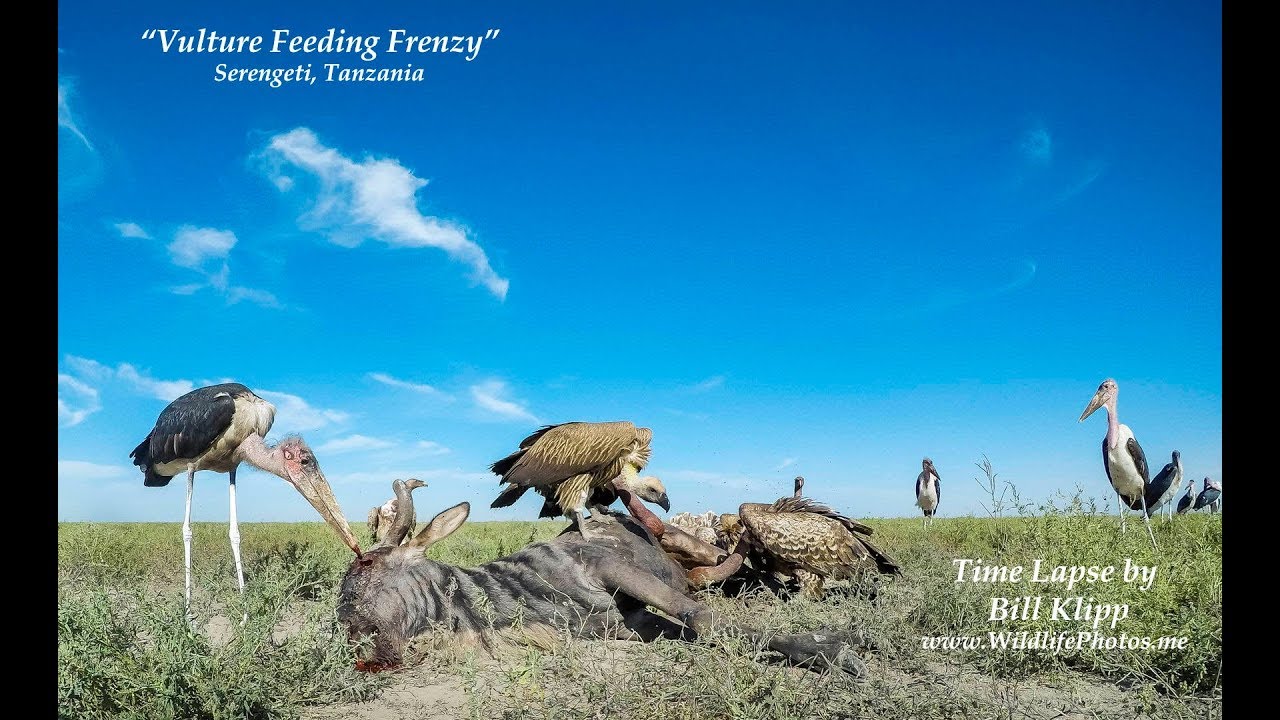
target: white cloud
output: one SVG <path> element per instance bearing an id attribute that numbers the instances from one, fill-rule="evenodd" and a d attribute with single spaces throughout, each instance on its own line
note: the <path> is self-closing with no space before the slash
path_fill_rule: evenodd
<path id="1" fill-rule="evenodd" d="M 350 414 L 339 410 L 313 407 L 299 396 L 278 391 L 262 390 L 256 393 L 268 400 L 277 408 L 276 419 L 273 425 L 273 430 L 289 432 L 304 432 L 321 428 L 331 424 L 343 423 L 350 418 Z"/>
<path id="2" fill-rule="evenodd" d="M 714 375 L 703 380 L 686 388 L 689 392 L 700 393 L 705 392 L 722 387 L 726 381 L 724 375 Z"/>
<path id="3" fill-rule="evenodd" d="M 126 480 L 135 479 L 141 474 L 137 467 L 118 465 L 108 465 L 76 460 L 60 460 L 58 462 L 58 478 L 59 482 L 68 481 L 80 481 L 85 482 L 115 480 Z"/>
<path id="4" fill-rule="evenodd" d="M 793 457 L 789 457 L 785 458 L 772 470 L 776 471 L 774 472 L 783 470 L 795 464 L 798 459 Z"/>
<path id="5" fill-rule="evenodd" d="M 71 110 L 69 101 L 73 91 L 70 81 L 59 78 L 58 86 L 58 126 L 68 130 L 90 150 L 94 150 L 93 146 L 79 127 L 74 118 Z"/>
<path id="6" fill-rule="evenodd" d="M 226 258 L 230 251 L 238 243 L 234 232 L 209 228 L 202 228 L 186 225 L 178 229 L 172 242 L 168 247 L 173 262 L 182 267 L 198 269 L 210 258 Z"/>
<path id="7" fill-rule="evenodd" d="M 1023 155 L 1028 161 L 1040 164 L 1047 164 L 1052 160 L 1053 152 L 1053 145 L 1052 136 L 1046 128 L 1038 127 L 1025 132 L 1020 141 L 1019 148 Z"/>
<path id="8" fill-rule="evenodd" d="M 416 383 L 399 379 L 382 372 L 370 372 L 367 376 L 371 379 L 383 384 L 393 387 L 410 390 L 414 392 L 422 394 L 439 396 L 448 398 L 449 396 L 436 388 L 426 384 Z"/>
<path id="9" fill-rule="evenodd" d="M 122 237 L 128 238 L 151 239 L 151 237 L 141 226 L 136 223 L 130 222 L 114 223 L 115 227 Z"/>
<path id="10" fill-rule="evenodd" d="M 525 420 L 533 422 L 538 422 L 537 418 L 522 404 L 504 397 L 508 392 L 507 384 L 501 380 L 491 379 L 469 387 L 474 403 L 480 408 L 503 419 L 518 420 Z"/>
<path id="11" fill-rule="evenodd" d="M 509 283 L 492 269 L 485 251 L 469 237 L 466 229 L 451 222 L 423 214 L 417 207 L 417 192 L 428 184 L 394 159 L 367 157 L 357 161 L 322 143 L 310 129 L 299 127 L 271 138 L 265 151 L 271 179 L 279 190 L 288 191 L 294 186 L 293 179 L 281 172 L 286 165 L 313 175 L 320 182 L 313 205 L 299 220 L 300 227 L 325 234 L 332 243 L 353 248 L 370 236 L 394 247 L 434 247 L 444 250 L 450 257 L 471 267 L 473 280 L 482 284 L 499 299 L 505 299 Z"/>
<path id="12" fill-rule="evenodd" d="M 240 286 L 229 286 L 226 292 L 228 303 L 233 304 L 243 301 L 249 301 L 264 307 L 277 308 L 283 307 L 274 294 L 268 291 Z"/>
<path id="13" fill-rule="evenodd" d="M 484 472 L 466 471 L 459 468 L 451 469 L 418 469 L 414 470 L 396 469 L 365 471 L 359 471 L 348 473 L 326 473 L 327 478 L 334 484 L 354 485 L 359 484 L 377 484 L 388 488 L 389 497 L 391 481 L 398 478 L 403 479 L 416 478 L 422 480 L 430 485 L 437 482 L 450 486 L 482 484 L 484 488 L 495 487 L 496 477 L 490 473 Z M 419 521 L 426 519 L 420 516 Z"/>
<path id="14" fill-rule="evenodd" d="M 231 284 L 229 280 L 230 267 L 226 259 L 239 241 L 233 231 L 184 225 L 177 230 L 168 248 L 173 264 L 193 270 L 205 276 L 205 282 L 190 283 L 171 287 L 170 292 L 179 295 L 191 295 L 205 288 L 211 288 L 224 297 L 229 306 L 244 301 L 270 308 L 281 308 L 282 304 L 274 294 L 266 290 Z M 125 224 L 142 231 L 136 224 Z M 210 260 L 220 260 L 223 262 L 210 264 Z"/>
<path id="15" fill-rule="evenodd" d="M 82 378 L 101 381 L 106 380 L 115 380 L 124 382 L 137 392 L 162 400 L 170 401 L 195 388 L 193 381 L 183 379 L 173 380 L 162 380 L 140 371 L 130 364 L 122 362 L 113 368 L 91 359 L 68 355 L 65 359 L 66 365 Z"/>
<path id="16" fill-rule="evenodd" d="M 433 441 L 425 440 L 416 442 L 415 447 L 423 451 L 423 454 L 430 455 L 441 455 L 451 453 L 451 449 Z"/>
<path id="17" fill-rule="evenodd" d="M 59 373 L 58 378 L 59 389 L 58 400 L 58 412 L 59 424 L 64 427 L 74 426 L 84 421 L 88 416 L 101 409 L 98 391 L 91 386 L 67 374 Z"/>

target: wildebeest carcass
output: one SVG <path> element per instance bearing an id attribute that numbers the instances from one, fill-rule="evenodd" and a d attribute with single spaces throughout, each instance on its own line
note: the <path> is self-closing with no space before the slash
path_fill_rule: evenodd
<path id="1" fill-rule="evenodd" d="M 492 631 L 510 630 L 518 624 L 522 634 L 559 633 L 567 626 L 578 637 L 649 640 L 660 637 L 694 640 L 724 630 L 762 644 L 794 664 L 817 669 L 834 668 L 860 676 L 864 667 L 842 632 L 768 635 L 729 623 L 689 595 L 685 569 L 666 553 L 649 529 L 625 514 L 605 520 L 591 520 L 591 540 L 570 530 L 549 541 L 534 543 L 499 560 L 469 569 L 427 559 L 425 550 L 460 528 L 470 512 L 466 502 L 438 513 L 418 535 L 402 546 L 413 501 L 403 482 L 393 482 L 399 511 L 387 538 L 355 558 L 341 583 L 338 612 L 352 639 L 373 638 L 364 662 L 376 668 L 401 664 L 408 641 L 419 634 L 443 629 L 461 640 L 480 640 Z M 645 609 L 650 605 L 683 624 L 678 624 Z"/>

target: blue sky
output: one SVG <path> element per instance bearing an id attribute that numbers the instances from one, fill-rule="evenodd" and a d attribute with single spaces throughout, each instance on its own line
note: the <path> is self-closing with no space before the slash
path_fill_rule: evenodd
<path id="1" fill-rule="evenodd" d="M 541 498 L 490 511 L 499 486 L 486 467 L 544 422 L 629 419 L 655 431 L 649 472 L 664 478 L 676 511 L 725 510 L 787 494 L 797 473 L 811 495 L 855 516 L 915 516 L 913 482 L 927 454 L 943 476 L 942 515 L 983 514 L 974 463 L 984 456 L 1025 495 L 1039 500 L 1076 487 L 1111 503 L 1099 451 L 1105 420 L 1075 421 L 1105 376 L 1120 382 L 1119 412 L 1158 469 L 1179 448 L 1188 476 L 1221 480 L 1221 23 L 1218 3 L 1015 3 L 731 3 L 406 3 L 397 8 L 225 2 L 196 10 L 165 3 L 59 3 L 58 519 L 179 521 L 184 484 L 148 489 L 127 457 L 171 398 L 198 385 L 234 378 L 277 404 L 272 440 L 299 431 L 310 442 L 350 519 L 387 499 L 392 478 L 422 477 L 425 513 L 468 499 L 475 519 L 533 519 Z M 203 28 L 230 35 L 323 34 L 331 27 L 386 40 L 392 28 L 422 35 L 481 35 L 498 28 L 471 62 L 458 54 L 228 54 L 164 53 L 145 30 Z M 241 520 L 316 520 L 311 507 L 281 479 L 246 468 L 237 487 Z M 316 84 L 215 83 L 214 67 L 313 67 Z M 423 82 L 341 84 L 323 81 L 323 65 L 424 69 Z M 226 521 L 226 476 L 198 475 L 194 518 Z"/>

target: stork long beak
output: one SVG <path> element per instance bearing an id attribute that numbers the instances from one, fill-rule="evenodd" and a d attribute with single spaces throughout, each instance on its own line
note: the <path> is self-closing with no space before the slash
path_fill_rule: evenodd
<path id="1" fill-rule="evenodd" d="M 326 522 L 335 530 L 346 545 L 353 550 L 358 557 L 362 556 L 359 544 L 342 512 L 327 480 L 318 466 L 314 465 L 309 469 L 305 469 L 296 476 L 291 473 L 289 480 L 317 511 Z"/>
<path id="2" fill-rule="evenodd" d="M 1100 390 L 1094 396 L 1079 418 L 1078 422 L 1081 422 L 1101 407 L 1107 402 L 1108 398 L 1104 392 Z"/>
<path id="3" fill-rule="evenodd" d="M 670 507 L 669 498 L 667 493 L 663 492 L 659 497 L 656 502 L 665 512 L 670 512 Z"/>

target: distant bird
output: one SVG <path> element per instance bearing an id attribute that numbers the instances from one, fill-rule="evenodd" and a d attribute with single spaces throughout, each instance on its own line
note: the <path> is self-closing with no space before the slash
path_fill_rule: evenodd
<path id="1" fill-rule="evenodd" d="M 545 426 L 524 439 L 516 452 L 492 464 L 491 469 L 507 486 L 491 504 L 493 508 L 510 506 L 530 488 L 545 488 L 554 493 L 555 503 L 566 515 L 574 519 L 582 536 L 590 540 L 583 516 L 593 491 L 609 484 L 621 475 L 621 484 L 631 483 L 649 461 L 652 432 L 649 428 L 637 428 L 631 421 L 613 422 L 573 422 Z"/>
<path id="2" fill-rule="evenodd" d="M 915 491 L 917 499 L 916 504 L 922 509 L 924 526 L 927 527 L 933 517 L 940 502 L 940 478 L 930 458 L 925 457 L 922 462 L 922 470 L 916 479 Z"/>
<path id="3" fill-rule="evenodd" d="M 195 472 L 205 470 L 229 474 L 229 535 L 241 596 L 244 590 L 236 500 L 236 469 L 242 461 L 276 475 L 292 484 L 331 525 L 345 529 L 343 541 L 359 555 L 359 547 L 309 446 L 299 436 L 290 436 L 272 447 L 265 444 L 264 438 L 274 422 L 275 407 L 240 383 L 223 383 L 193 390 L 176 399 L 161 412 L 154 427 L 129 455 L 144 474 L 144 487 L 166 486 L 175 475 L 185 471 L 187 476 L 186 501 L 182 533 L 184 544 L 186 609 L 190 609 L 192 536 L 190 517 Z"/>
<path id="4" fill-rule="evenodd" d="M 669 497 L 660 479 L 655 476 L 637 476 L 629 480 L 624 479 L 620 481 L 626 489 L 644 501 L 658 505 L 665 511 L 670 511 Z M 594 513 L 598 510 L 603 512 L 618 499 L 618 493 L 615 487 L 611 484 L 593 490 L 588 502 L 589 509 Z M 536 490 L 546 498 L 538 518 L 550 518 L 565 515 L 565 511 L 556 505 L 554 489 L 548 486 Z"/>
<path id="5" fill-rule="evenodd" d="M 1189 511 L 1193 508 L 1196 499 L 1195 494 L 1195 486 L 1194 479 L 1188 482 L 1186 494 L 1179 500 L 1177 507 L 1176 514 L 1183 514 Z"/>
<path id="6" fill-rule="evenodd" d="M 1203 481 L 1203 488 L 1194 503 L 1194 509 L 1198 510 L 1207 507 L 1209 508 L 1211 513 L 1216 513 L 1220 510 L 1221 502 L 1221 488 L 1207 477 Z"/>
<path id="7" fill-rule="evenodd" d="M 794 480 L 794 488 L 793 497 L 798 498 L 802 497 L 802 490 L 805 480 L 802 476 L 797 476 Z"/>
<path id="8" fill-rule="evenodd" d="M 1167 514 L 1170 518 L 1174 509 L 1172 500 L 1181 488 L 1183 473 L 1179 450 L 1173 450 L 1172 455 L 1172 461 L 1164 466 L 1148 486 L 1145 494 L 1146 504 L 1146 512 L 1148 516 L 1162 508 L 1167 510 Z"/>
<path id="9" fill-rule="evenodd" d="M 1122 532 L 1125 528 L 1125 512 L 1119 505 L 1122 500 L 1132 510 L 1143 510 L 1143 516 L 1152 544 L 1157 547 L 1147 512 L 1145 495 L 1150 479 L 1146 458 L 1131 429 L 1118 421 L 1117 410 L 1118 385 L 1114 379 L 1108 378 L 1100 385 L 1092 399 L 1079 418 L 1080 423 L 1099 408 L 1106 408 L 1108 428 L 1102 444 L 1103 464 L 1112 487 L 1117 492 Z"/>
<path id="10" fill-rule="evenodd" d="M 392 528 L 398 506 L 398 499 L 394 497 L 382 505 L 371 509 L 367 518 L 367 525 L 376 544 L 380 544 Z M 416 513 L 410 507 L 407 523 L 408 530 L 404 538 L 406 542 L 413 537 L 416 524 Z M 427 485 L 426 483 L 415 478 L 404 482 L 405 487 L 408 492 Z"/>
<path id="11" fill-rule="evenodd" d="M 738 542 L 749 542 L 748 556 L 762 557 L 765 568 L 796 577 L 801 583 L 805 593 L 814 597 L 821 597 L 825 580 L 851 578 L 869 569 L 888 574 L 900 574 L 901 568 L 894 560 L 868 540 L 873 531 L 869 526 L 839 514 L 826 506 L 806 498 L 784 497 L 771 504 L 744 503 L 740 506 L 738 516 L 744 530 Z"/>

